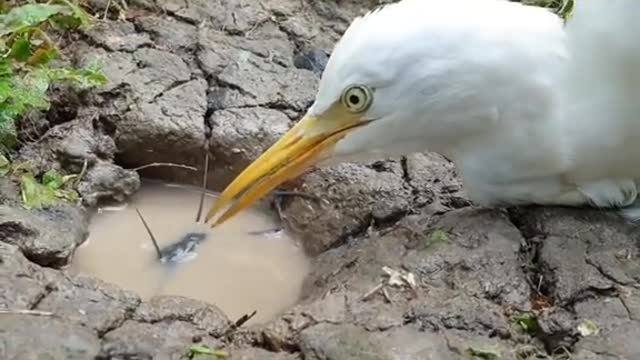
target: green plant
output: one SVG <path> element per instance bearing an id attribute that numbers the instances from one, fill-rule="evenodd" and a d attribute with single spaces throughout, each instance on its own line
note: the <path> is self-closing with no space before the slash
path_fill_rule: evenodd
<path id="1" fill-rule="evenodd" d="M 467 350 L 467 354 L 471 356 L 472 358 L 484 360 L 498 360 L 502 359 L 502 357 L 499 351 L 495 350 L 485 349 L 480 349 L 468 348 Z"/>
<path id="2" fill-rule="evenodd" d="M 436 228 L 427 236 L 425 238 L 423 245 L 423 249 L 428 249 L 438 244 L 444 243 L 448 243 L 450 240 L 450 236 L 449 232 L 445 229 L 440 228 Z"/>
<path id="3" fill-rule="evenodd" d="M 207 359 L 224 359 L 229 357 L 229 353 L 219 350 L 213 350 L 209 348 L 205 345 L 193 345 L 189 350 L 188 357 L 195 360 L 200 359 L 204 360 Z"/>
<path id="4" fill-rule="evenodd" d="M 580 335 L 584 337 L 593 335 L 597 335 L 600 331 L 599 327 L 598 326 L 594 321 L 587 319 L 583 321 L 578 325 L 577 330 Z"/>
<path id="5" fill-rule="evenodd" d="M 530 334 L 534 334 L 539 330 L 539 326 L 537 317 L 534 313 L 530 313 L 526 312 L 528 313 L 523 313 L 516 315 L 512 317 L 512 322 L 519 327 L 525 332 Z"/>
<path id="6" fill-rule="evenodd" d="M 80 175 L 63 175 L 55 170 L 50 170 L 37 177 L 28 162 L 18 163 L 12 162 L 4 155 L 0 153 L 0 176 L 14 176 L 19 179 L 20 189 L 23 205 L 26 209 L 39 208 L 54 205 L 60 200 L 77 201 L 79 196 L 74 187 L 80 179 Z"/>
<path id="7" fill-rule="evenodd" d="M 70 186 L 77 175 L 69 175 L 63 176 L 54 170 L 50 170 L 43 175 L 39 181 L 32 173 L 28 173 L 21 176 L 20 180 L 22 199 L 25 207 L 29 209 L 53 205 L 61 199 L 72 201 L 78 200 L 78 193 Z"/>
<path id="8" fill-rule="evenodd" d="M 52 169 L 43 174 L 37 174 L 26 164 L 13 164 L 10 160 L 10 153 L 17 144 L 17 122 L 31 110 L 48 110 L 50 105 L 48 90 L 53 83 L 62 82 L 69 82 L 81 88 L 88 88 L 105 84 L 107 80 L 101 70 L 100 64 L 94 63 L 82 68 L 76 68 L 56 62 L 63 57 L 56 44 L 50 37 L 53 32 L 61 33 L 68 31 L 90 29 L 94 19 L 78 5 L 68 0 L 53 0 L 48 2 L 22 1 L 4 2 L 0 8 L 0 176 L 13 176 L 19 179 L 21 194 L 25 208 L 38 208 L 52 205 L 61 200 L 76 201 L 79 196 L 73 188 L 79 178 L 75 175 L 63 175 Z"/>
<path id="9" fill-rule="evenodd" d="M 51 31 L 68 31 L 78 29 L 88 29 L 92 23 L 92 17 L 76 4 L 68 0 L 43 3 L 29 3 L 1 9 L 0 18 L 0 152 L 7 153 L 15 147 L 17 141 L 16 122 L 30 110 L 49 110 L 48 88 L 53 82 L 68 81 L 83 88 L 105 84 L 107 80 L 101 71 L 99 64 L 91 64 L 84 68 L 60 67 L 53 67 L 54 63 L 61 55 L 55 43 L 47 33 Z"/>

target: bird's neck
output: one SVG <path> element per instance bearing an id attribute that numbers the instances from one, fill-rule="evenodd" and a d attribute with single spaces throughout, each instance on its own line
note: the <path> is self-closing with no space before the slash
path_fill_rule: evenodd
<path id="1" fill-rule="evenodd" d="M 554 106 L 540 112 L 530 112 L 512 113 L 502 120 L 486 121 L 487 129 L 482 132 L 462 139 L 456 143 L 436 150 L 453 162 L 463 178 L 464 186 L 472 200 L 480 204 L 491 205 L 508 203 L 513 204 L 524 202 L 545 203 L 570 189 L 571 185 L 566 183 L 563 178 L 569 165 L 561 133 L 556 130 L 558 111 Z"/>

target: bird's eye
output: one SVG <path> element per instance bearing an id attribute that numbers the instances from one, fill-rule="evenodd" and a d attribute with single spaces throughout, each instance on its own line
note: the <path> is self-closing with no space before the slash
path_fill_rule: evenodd
<path id="1" fill-rule="evenodd" d="M 341 100 L 344 106 L 350 111 L 356 113 L 362 112 L 368 109 L 372 101 L 372 97 L 371 92 L 368 87 L 360 86 L 353 86 L 348 88 L 344 91 L 342 95 Z"/>

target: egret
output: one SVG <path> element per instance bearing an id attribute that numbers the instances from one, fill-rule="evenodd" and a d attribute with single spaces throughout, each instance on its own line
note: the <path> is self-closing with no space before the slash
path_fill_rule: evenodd
<path id="1" fill-rule="evenodd" d="M 329 166 L 338 162 L 380 159 L 427 151 L 436 152 L 451 160 L 459 171 L 469 199 L 480 206 L 495 207 L 529 204 L 629 209 L 628 216 L 640 214 L 635 204 L 638 193 L 636 180 L 640 178 L 640 45 L 636 38 L 640 31 L 640 0 L 575 0 L 573 12 L 567 22 L 547 9 L 504 0 L 402 0 L 375 9 L 353 21 L 335 46 L 320 81 L 315 100 L 302 119 L 231 182 L 208 212 L 207 222 L 217 216 L 211 227 L 221 224 L 285 181 L 300 175 L 312 166 Z"/>

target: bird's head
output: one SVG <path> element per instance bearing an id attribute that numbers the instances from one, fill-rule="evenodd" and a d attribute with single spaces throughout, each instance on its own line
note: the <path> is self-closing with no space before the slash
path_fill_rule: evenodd
<path id="1" fill-rule="evenodd" d="M 445 152 L 448 145 L 457 141 L 466 134 L 478 132 L 481 125 L 469 121 L 469 117 L 478 116 L 477 110 L 488 111 L 484 106 L 487 83 L 493 74 L 482 69 L 487 63 L 483 54 L 492 50 L 484 48 L 494 40 L 490 33 L 505 30 L 491 23 L 498 16 L 507 17 L 507 23 L 517 23 L 517 18 L 508 19 L 513 14 L 495 14 L 494 5 L 503 1 L 460 0 L 456 1 L 428 0 L 404 0 L 375 10 L 354 20 L 334 48 L 321 79 L 315 101 L 300 121 L 250 165 L 225 189 L 207 215 L 207 222 L 226 208 L 212 226 L 222 223 L 266 194 L 283 182 L 298 176 L 312 166 L 342 161 L 377 158 L 408 154 L 426 150 Z M 499 53 L 488 55 L 498 57 L 503 55 Z M 484 26 L 485 33 L 477 31 Z"/>

